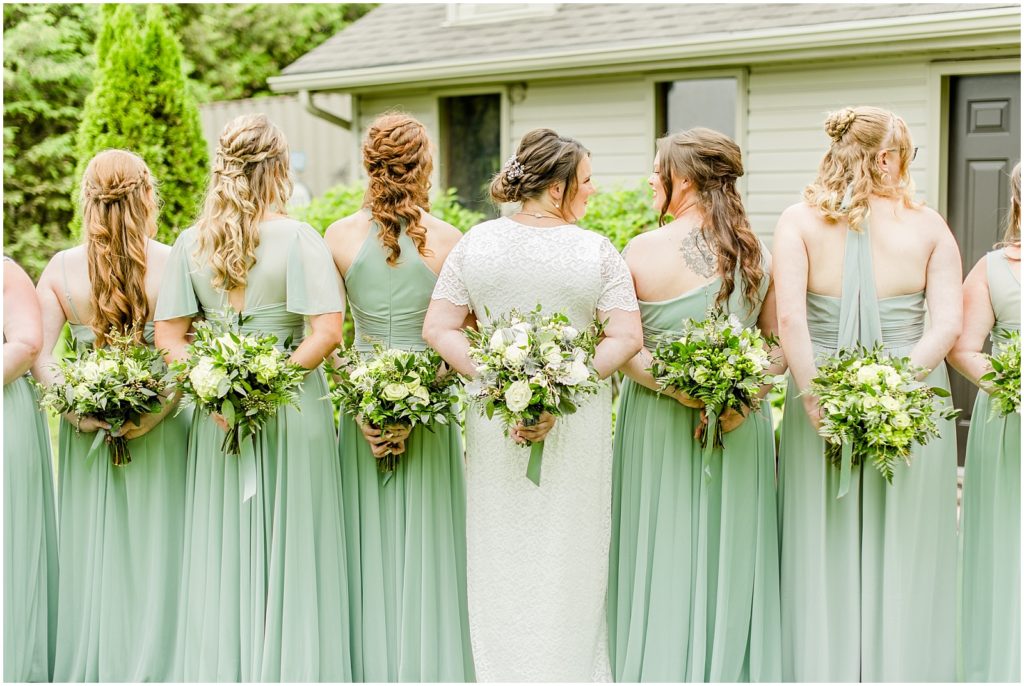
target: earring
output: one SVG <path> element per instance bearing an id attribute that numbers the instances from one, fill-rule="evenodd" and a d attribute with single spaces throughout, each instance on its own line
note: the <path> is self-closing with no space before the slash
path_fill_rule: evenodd
<path id="1" fill-rule="evenodd" d="M 556 209 L 560 208 L 560 204 L 559 203 L 555 203 L 555 205 L 554 205 Z"/>

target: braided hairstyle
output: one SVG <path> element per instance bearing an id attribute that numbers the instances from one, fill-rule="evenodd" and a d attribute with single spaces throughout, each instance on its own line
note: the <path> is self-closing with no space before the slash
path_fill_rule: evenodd
<path id="1" fill-rule="evenodd" d="M 255 262 L 255 251 L 259 244 L 259 222 L 270 210 L 283 213 L 294 188 L 289 173 L 289 148 L 283 133 L 261 113 L 236 117 L 226 125 L 219 138 L 203 211 L 197 223 L 198 235 L 198 255 L 208 260 L 213 273 L 212 283 L 215 287 L 229 291 L 246 285 L 248 271 Z"/>
<path id="2" fill-rule="evenodd" d="M 146 164 L 137 154 L 124 150 L 111 149 L 99 153 L 88 163 L 82 179 L 80 205 L 86 242 L 87 264 L 91 287 L 90 298 L 93 315 L 88 323 L 95 335 L 97 348 L 105 345 L 111 329 L 122 335 L 130 335 L 141 342 L 142 328 L 148 317 L 148 302 L 145 285 L 147 242 L 156 233 L 157 207 L 154 181 Z"/>
<path id="3" fill-rule="evenodd" d="M 869 211 L 869 196 L 898 197 L 908 209 L 916 206 L 913 197 L 914 187 L 909 172 L 912 150 L 909 130 L 902 118 L 889 111 L 876 107 L 862 106 L 854 108 L 848 107 L 830 114 L 825 123 L 825 130 L 832 142 L 820 164 L 817 179 L 805 188 L 803 195 L 805 201 L 817 209 L 828 222 L 848 221 L 850 228 L 860 231 Z M 876 162 L 876 156 L 883 150 L 894 150 L 900 157 L 900 170 L 895 183 L 886 179 Z"/>
<path id="4" fill-rule="evenodd" d="M 419 121 L 403 113 L 386 113 L 375 120 L 369 128 L 362 147 L 363 161 L 369 181 L 363 204 L 380 227 L 378 237 L 388 254 L 387 263 L 393 267 L 397 263 L 401 253 L 399 238 L 403 224 L 419 253 L 425 257 L 431 254 L 426 245 L 426 228 L 420 224 L 421 210 L 429 212 L 430 206 L 428 194 L 433 163 L 426 129 Z"/>
<path id="5" fill-rule="evenodd" d="M 740 148 L 731 138 L 714 130 L 698 127 L 658 139 L 657 144 L 660 161 L 659 177 L 665 189 L 665 201 L 659 212 L 659 225 L 664 225 L 673 191 L 673 179 L 689 179 L 695 188 L 697 205 L 705 219 L 705 224 L 700 228 L 708 245 L 712 247 L 718 256 L 718 270 L 722 283 L 715 304 L 723 305 L 735 290 L 735 272 L 738 265 L 742 274 L 744 297 L 752 309 L 759 302 L 758 289 L 763 277 L 761 244 L 752 230 L 735 183 L 744 172 Z"/>
<path id="6" fill-rule="evenodd" d="M 559 135 L 551 129 L 539 128 L 527 132 L 521 140 L 516 153 L 493 178 L 490 188 L 491 197 L 496 203 L 517 202 L 538 198 L 550 187 L 559 183 L 566 184 L 560 209 L 563 218 L 573 222 L 579 218 L 568 217 L 564 214 L 578 190 L 577 169 L 582 159 L 591 153 L 575 139 Z"/>

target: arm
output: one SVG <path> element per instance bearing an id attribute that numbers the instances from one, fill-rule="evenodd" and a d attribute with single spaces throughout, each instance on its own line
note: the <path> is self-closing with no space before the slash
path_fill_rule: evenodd
<path id="1" fill-rule="evenodd" d="M 12 261 L 5 260 L 3 272 L 4 282 L 3 290 L 4 310 L 3 328 L 5 340 L 3 347 L 4 377 L 5 385 L 25 374 L 32 366 L 40 351 L 42 344 L 42 319 L 41 310 L 31 279 L 23 269 Z"/>
<path id="2" fill-rule="evenodd" d="M 341 343 L 343 336 L 343 312 L 333 312 L 309 316 L 311 332 L 294 351 L 290 357 L 290 361 L 308 370 L 316 368 Z"/>
<path id="3" fill-rule="evenodd" d="M 929 259 L 926 275 L 926 295 L 929 320 L 928 328 L 913 349 L 910 356 L 913 363 L 931 370 L 941 363 L 960 335 L 963 321 L 963 307 L 961 258 L 955 239 L 944 225 L 943 230 Z"/>
<path id="4" fill-rule="evenodd" d="M 461 331 L 471 313 L 467 305 L 457 305 L 445 299 L 432 299 L 424 319 L 423 337 L 430 346 L 435 349 L 450 366 L 461 374 L 471 379 L 476 376 L 476 367 L 469 356 L 470 343 Z"/>
<path id="5" fill-rule="evenodd" d="M 640 311 L 613 310 L 598 311 L 598 316 L 604 323 L 603 337 L 597 346 L 593 361 L 593 365 L 600 378 L 605 379 L 637 355 L 643 348 L 643 340 Z"/>
<path id="6" fill-rule="evenodd" d="M 970 272 L 963 286 L 963 330 L 947 357 L 950 364 L 963 376 L 975 385 L 980 386 L 979 378 L 992 370 L 987 357 L 981 352 L 987 338 L 995 323 L 987 281 L 987 264 L 983 257 Z"/>
<path id="7" fill-rule="evenodd" d="M 778 336 L 779 331 L 774 279 L 770 284 L 758 318 L 757 327 L 766 338 L 770 336 Z M 787 369 L 785 354 L 779 343 L 768 347 L 768 353 L 772 360 L 768 373 L 774 376 L 784 374 Z M 761 386 L 760 398 L 766 397 L 774 385 L 766 384 Z"/>
<path id="8" fill-rule="evenodd" d="M 155 346 L 166 351 L 165 358 L 168 364 L 185 359 L 187 355 L 188 335 L 195 317 L 180 317 L 154 322 L 154 336 Z"/>

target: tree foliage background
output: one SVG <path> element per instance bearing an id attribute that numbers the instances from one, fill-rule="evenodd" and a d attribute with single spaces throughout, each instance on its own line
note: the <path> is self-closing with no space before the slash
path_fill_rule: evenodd
<path id="1" fill-rule="evenodd" d="M 70 4 L 4 4 L 4 250 L 36 277 L 53 254 L 73 243 L 71 228 L 75 214 L 76 134 L 86 99 L 93 88 L 96 65 L 95 48 L 103 12 L 113 11 L 100 5 Z M 199 102 L 267 95 L 266 79 L 371 9 L 367 4 L 265 4 L 237 5 L 190 4 L 186 5 L 162 5 L 169 30 L 176 34 L 183 48 L 182 63 L 189 89 Z"/>

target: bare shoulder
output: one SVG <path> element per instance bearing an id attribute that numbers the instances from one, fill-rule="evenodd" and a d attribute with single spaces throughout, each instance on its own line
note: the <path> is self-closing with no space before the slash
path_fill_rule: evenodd
<path id="1" fill-rule="evenodd" d="M 324 234 L 324 238 L 331 247 L 342 246 L 352 243 L 361 243 L 370 231 L 371 219 L 368 213 L 361 210 L 355 213 L 337 220 L 328 227 Z"/>
<path id="2" fill-rule="evenodd" d="M 50 259 L 39 278 L 37 288 L 54 288 L 63 281 L 63 273 L 75 274 L 80 266 L 86 269 L 86 254 L 84 246 L 78 245 L 58 252 Z"/>
<path id="3" fill-rule="evenodd" d="M 447 253 L 459 242 L 463 235 L 461 231 L 454 226 L 444 221 L 425 212 L 421 213 L 421 223 L 427 230 L 430 242 L 435 245 L 437 250 Z"/>
<path id="4" fill-rule="evenodd" d="M 820 225 L 823 220 L 818 210 L 803 201 L 788 206 L 780 215 L 777 228 L 795 231 L 802 231 Z"/>

